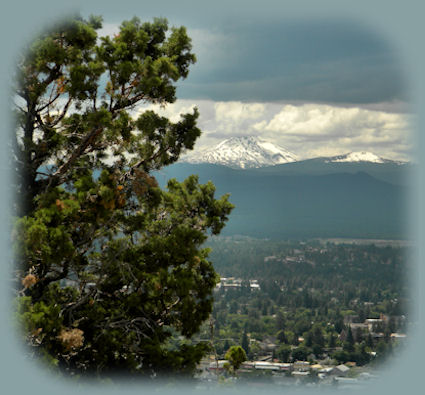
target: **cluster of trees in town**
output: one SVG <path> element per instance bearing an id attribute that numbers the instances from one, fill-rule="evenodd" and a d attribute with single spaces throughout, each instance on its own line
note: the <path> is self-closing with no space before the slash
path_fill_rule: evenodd
<path id="1" fill-rule="evenodd" d="M 391 338 L 391 333 L 406 331 L 408 297 L 406 275 L 408 248 L 390 245 L 379 247 L 372 244 L 366 245 L 289 241 L 272 241 L 249 239 L 219 239 L 209 241 L 213 248 L 212 254 L 217 269 L 222 276 L 234 276 L 242 279 L 240 287 L 221 288 L 215 292 L 215 301 L 212 317 L 214 343 L 218 355 L 224 354 L 231 345 L 241 344 L 250 359 L 263 355 L 267 349 L 267 341 L 276 345 L 273 349 L 274 356 L 282 361 L 305 360 L 314 356 L 318 359 L 327 355 L 341 362 L 352 361 L 360 365 L 367 363 L 375 352 L 381 359 L 389 354 L 395 342 Z M 370 330 L 363 328 L 350 329 L 349 321 L 359 323 L 371 318 L 378 319 L 384 315 L 387 319 L 383 321 L 377 321 Z M 249 279 L 258 279 L 260 290 L 250 289 Z M 211 328 L 205 328 L 203 335 L 207 336 Z"/>

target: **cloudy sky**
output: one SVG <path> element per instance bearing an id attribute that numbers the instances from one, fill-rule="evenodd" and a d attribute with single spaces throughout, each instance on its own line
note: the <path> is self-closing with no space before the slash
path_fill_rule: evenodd
<path id="1" fill-rule="evenodd" d="M 404 77 L 405 71 L 397 49 L 384 34 L 354 20 L 323 18 L 275 18 L 271 13 L 259 15 L 246 13 L 238 17 L 233 13 L 196 17 L 172 13 L 169 17 L 165 12 L 156 16 L 166 16 L 171 25 L 185 25 L 193 41 L 193 49 L 198 59 L 187 79 L 178 83 L 178 101 L 164 109 L 154 108 L 176 120 L 180 113 L 186 112 L 196 105 L 200 111 L 199 127 L 204 131 L 195 148 L 214 145 L 231 136 L 259 136 L 278 144 L 303 158 L 334 155 L 361 150 L 370 151 L 391 160 L 411 160 L 411 130 L 414 118 L 409 111 L 409 94 Z M 120 22 L 135 15 L 121 10 L 104 14 L 104 27 L 101 34 L 110 34 L 116 31 Z M 86 9 L 86 15 L 95 11 Z"/>

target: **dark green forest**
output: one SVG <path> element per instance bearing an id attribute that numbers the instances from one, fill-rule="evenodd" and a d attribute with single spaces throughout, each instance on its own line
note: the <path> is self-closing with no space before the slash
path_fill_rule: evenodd
<path id="1" fill-rule="evenodd" d="M 408 325 L 408 312 L 409 296 L 406 275 L 409 247 L 389 244 L 381 246 L 370 244 L 340 244 L 316 241 L 276 241 L 239 237 L 228 238 L 220 237 L 208 240 L 212 249 L 211 258 L 222 279 L 221 284 L 228 283 L 216 289 L 214 307 L 210 327 L 205 326 L 203 336 L 210 337 L 213 328 L 213 340 L 218 356 L 222 355 L 232 345 L 238 344 L 243 346 L 249 358 L 258 358 L 271 352 L 276 359 L 285 362 L 296 360 L 320 360 L 328 357 L 342 363 L 350 361 L 363 365 L 375 359 L 382 360 L 393 353 L 398 342 L 394 337 L 394 333 L 405 333 Z M 260 289 L 252 289 L 249 284 L 257 280 Z M 372 323 L 368 329 L 362 324 L 367 320 Z"/>
<path id="2" fill-rule="evenodd" d="M 219 194 L 230 193 L 231 201 L 235 206 L 222 233 L 223 236 L 244 235 L 259 239 L 268 238 L 278 240 L 293 239 L 331 238 L 336 236 L 346 238 L 391 239 L 405 239 L 408 225 L 408 214 L 406 210 L 410 188 L 408 180 L 414 168 L 389 163 L 379 164 L 338 163 L 331 165 L 319 159 L 256 169 L 232 169 L 224 166 L 209 164 L 190 164 L 178 162 L 155 173 L 160 186 L 165 186 L 168 179 L 175 178 L 181 181 L 190 174 L 197 174 L 201 182 L 213 181 Z M 406 180 L 404 185 L 400 179 Z"/>

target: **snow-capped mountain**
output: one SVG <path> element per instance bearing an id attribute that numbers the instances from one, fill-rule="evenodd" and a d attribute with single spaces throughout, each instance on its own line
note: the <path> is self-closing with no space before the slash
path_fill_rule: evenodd
<path id="1" fill-rule="evenodd" d="M 381 163 L 388 163 L 393 161 L 380 157 L 373 153 L 365 151 L 360 151 L 356 152 L 352 152 L 342 155 L 335 156 L 327 159 L 326 162 L 330 162 L 334 163 L 341 162 L 351 162 L 349 163 L 358 162 Z"/>
<path id="2" fill-rule="evenodd" d="M 189 153 L 182 157 L 182 162 L 195 163 L 206 163 L 219 164 L 234 168 L 240 168 L 244 169 L 251 168 L 256 168 L 298 161 L 296 155 L 277 145 L 262 139 L 255 137 L 232 137 L 221 142 L 213 148 L 209 148 Z"/>

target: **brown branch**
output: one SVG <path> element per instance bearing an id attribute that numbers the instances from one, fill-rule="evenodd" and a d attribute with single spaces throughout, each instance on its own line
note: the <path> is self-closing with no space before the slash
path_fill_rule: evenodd
<path id="1" fill-rule="evenodd" d="M 93 144 L 96 138 L 100 135 L 103 130 L 103 127 L 99 127 L 88 134 L 76 149 L 68 160 L 68 161 L 61 165 L 58 169 L 53 175 L 51 180 L 49 184 L 57 186 L 60 182 L 60 178 L 66 173 L 73 164 L 85 151 L 89 146 Z"/>
<path id="2" fill-rule="evenodd" d="M 63 309 L 62 309 L 61 313 L 65 318 L 65 313 L 68 321 L 70 323 L 74 321 L 73 312 L 75 310 L 80 306 L 84 304 L 93 297 L 93 296 L 96 292 L 96 290 L 91 290 L 91 291 L 83 296 L 79 301 L 70 303 Z M 79 321 L 86 318 L 87 317 L 82 317 Z"/>
<path id="3" fill-rule="evenodd" d="M 166 147 L 164 148 L 166 149 L 160 149 L 153 155 L 149 158 L 145 159 L 143 159 L 131 168 L 133 169 L 138 168 L 144 164 L 152 161 L 156 159 L 161 155 L 169 150 L 172 146 L 170 145 Z"/>
<path id="4" fill-rule="evenodd" d="M 138 93 L 140 94 L 136 95 L 130 99 L 126 98 L 126 101 L 124 105 L 118 102 L 114 105 L 116 106 L 111 107 L 111 111 L 114 112 L 118 110 L 119 110 L 133 106 L 133 105 L 142 100 L 146 97 L 145 96 L 143 93 Z"/>
<path id="5" fill-rule="evenodd" d="M 45 86 L 46 87 L 52 82 L 58 78 L 61 74 L 60 69 L 60 65 L 56 64 L 52 69 L 48 69 L 50 73 L 48 77 L 43 81 L 41 81 L 41 85 Z"/>
<path id="6" fill-rule="evenodd" d="M 70 96 L 69 98 L 63 109 L 63 110 L 59 117 L 56 118 L 54 122 L 49 125 L 49 126 L 53 127 L 57 125 L 65 116 L 68 110 L 71 103 L 72 103 L 72 99 Z"/>
<path id="7" fill-rule="evenodd" d="M 39 300 L 43 296 L 44 290 L 50 283 L 66 278 L 69 272 L 69 261 L 65 261 L 62 268 L 62 271 L 54 276 L 49 277 L 47 276 L 43 276 L 32 288 L 30 292 L 34 302 Z M 47 268 L 43 267 L 43 273 L 47 272 Z"/>
<path id="8" fill-rule="evenodd" d="M 61 93 L 57 93 L 55 97 L 52 99 L 54 85 L 52 88 L 52 91 L 49 98 L 49 102 L 43 106 L 39 109 L 35 110 L 40 112 L 42 111 L 48 107 L 52 104 L 60 97 Z"/>

